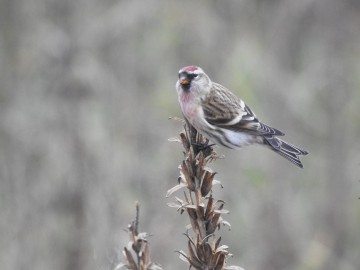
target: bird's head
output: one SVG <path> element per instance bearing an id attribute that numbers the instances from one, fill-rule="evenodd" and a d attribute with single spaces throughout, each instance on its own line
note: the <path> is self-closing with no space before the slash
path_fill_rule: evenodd
<path id="1" fill-rule="evenodd" d="M 187 66 L 181 69 L 180 70 L 178 76 L 179 78 L 177 84 L 177 88 L 186 91 L 195 91 L 199 93 L 200 94 L 204 94 L 209 88 L 211 84 L 211 81 L 204 71 L 199 67 L 193 66 Z"/>

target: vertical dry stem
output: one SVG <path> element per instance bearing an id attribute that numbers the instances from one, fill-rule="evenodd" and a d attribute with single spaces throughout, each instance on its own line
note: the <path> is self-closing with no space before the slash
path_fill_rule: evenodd
<path id="1" fill-rule="evenodd" d="M 184 148 L 184 159 L 179 167 L 180 171 L 179 184 L 168 191 L 167 196 L 182 188 L 187 188 L 184 192 L 184 199 L 175 197 L 177 203 L 169 203 L 169 207 L 176 207 L 182 213 L 186 211 L 189 217 L 192 234 L 186 233 L 188 240 L 188 252 L 178 251 L 182 259 L 189 263 L 192 268 L 201 270 L 214 269 L 243 269 L 236 266 L 226 266 L 226 258 L 230 256 L 226 245 L 220 245 L 221 237 L 217 237 L 215 234 L 216 229 L 220 229 L 221 224 L 231 225 L 222 219 L 221 215 L 229 212 L 224 209 L 224 201 L 214 199 L 211 191 L 213 185 L 220 183 L 214 177 L 216 173 L 206 166 L 210 162 L 215 160 L 220 157 L 214 151 L 208 140 L 203 137 L 187 122 L 185 125 L 185 131 L 180 134 L 180 140 Z"/>
<path id="2" fill-rule="evenodd" d="M 130 223 L 128 227 L 129 236 L 130 240 L 126 248 L 125 246 L 123 252 L 126 259 L 126 264 L 120 264 L 114 269 L 116 270 L 125 267 L 132 270 L 161 270 L 162 268 L 158 265 L 152 262 L 151 261 L 149 247 L 149 243 L 147 239 L 148 235 L 146 232 L 139 233 L 139 212 L 140 208 L 139 203 L 136 203 L 136 215 L 135 220 Z"/>

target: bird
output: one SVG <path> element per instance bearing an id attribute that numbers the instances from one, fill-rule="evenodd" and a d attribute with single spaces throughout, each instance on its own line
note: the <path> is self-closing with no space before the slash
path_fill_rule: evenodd
<path id="1" fill-rule="evenodd" d="M 233 149 L 238 149 L 246 145 L 257 144 L 263 145 L 282 156 L 299 167 L 304 168 L 298 156 L 309 154 L 306 150 L 278 138 L 286 134 L 281 131 L 262 123 L 251 109 L 244 102 L 244 101 L 231 92 L 225 87 L 218 83 L 213 82 L 203 69 L 197 66 L 185 66 L 179 70 L 176 88 L 181 109 L 185 118 L 199 133 L 212 142 L 218 145 Z"/>

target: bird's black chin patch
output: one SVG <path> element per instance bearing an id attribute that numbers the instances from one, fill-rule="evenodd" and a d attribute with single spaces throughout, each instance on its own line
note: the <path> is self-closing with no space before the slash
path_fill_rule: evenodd
<path id="1" fill-rule="evenodd" d="M 190 83 L 186 84 L 181 84 L 182 89 L 185 91 L 189 91 L 190 87 Z"/>

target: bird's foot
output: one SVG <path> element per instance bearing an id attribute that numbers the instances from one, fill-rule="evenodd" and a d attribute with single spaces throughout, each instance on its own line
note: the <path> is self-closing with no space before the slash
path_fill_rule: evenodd
<path id="1" fill-rule="evenodd" d="M 206 150 L 211 147 L 215 145 L 216 144 L 209 144 L 208 140 L 206 143 L 200 143 L 192 142 L 191 144 L 192 146 L 196 146 L 198 151 L 202 151 Z"/>

